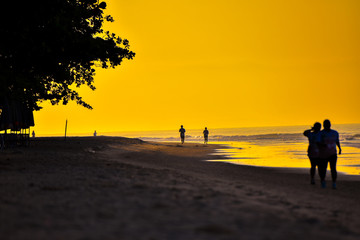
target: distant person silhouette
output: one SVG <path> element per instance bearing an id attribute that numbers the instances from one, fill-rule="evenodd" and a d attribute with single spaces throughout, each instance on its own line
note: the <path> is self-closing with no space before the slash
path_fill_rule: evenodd
<path id="1" fill-rule="evenodd" d="M 186 130 L 182 127 L 184 126 L 182 124 L 181 127 L 179 130 L 180 134 L 181 142 L 183 144 L 185 140 L 185 134 Z"/>
<path id="2" fill-rule="evenodd" d="M 204 140 L 204 144 L 207 144 L 208 143 L 208 139 L 209 131 L 208 132 L 207 128 L 206 126 L 204 132 L 203 130 Z"/>
<path id="3" fill-rule="evenodd" d="M 97 133 L 95 129 L 93 136 L 94 135 L 95 138 L 97 135 Z"/>
<path id="4" fill-rule="evenodd" d="M 336 145 L 339 149 L 339 154 L 341 154 L 341 148 L 339 138 L 339 133 L 336 131 L 331 129 L 331 122 L 326 119 L 323 123 L 324 128 L 320 133 L 320 155 L 319 164 L 318 169 L 319 167 L 319 173 L 321 180 L 322 188 L 326 188 L 326 182 L 325 180 L 328 163 L 330 163 L 330 167 L 332 178 L 332 188 L 336 190 L 337 170 L 336 172 L 337 156 L 337 152 Z"/>
<path id="5" fill-rule="evenodd" d="M 321 123 L 317 122 L 316 122 L 313 127 L 310 128 L 312 129 L 305 130 L 303 134 L 307 137 L 309 141 L 308 152 L 308 156 L 311 164 L 310 173 L 311 180 L 310 182 L 311 184 L 315 184 L 314 175 L 315 177 L 316 167 L 319 162 L 319 157 L 320 153 L 319 151 L 320 137 Z M 320 172 L 320 169 L 318 168 L 318 169 Z"/>
<path id="6" fill-rule="evenodd" d="M 35 138 L 35 131 L 33 129 L 32 133 L 32 137 Z"/>

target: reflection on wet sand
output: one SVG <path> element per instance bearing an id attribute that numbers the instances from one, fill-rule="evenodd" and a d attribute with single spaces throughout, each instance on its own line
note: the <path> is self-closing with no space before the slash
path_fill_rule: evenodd
<path id="1" fill-rule="evenodd" d="M 216 155 L 223 155 L 228 157 L 228 159 L 214 160 L 210 160 L 208 161 L 228 162 L 228 163 L 245 165 L 271 167 L 298 168 L 310 168 L 310 163 L 306 154 L 307 144 L 306 142 L 302 143 L 298 142 L 291 143 L 287 142 L 280 142 L 266 143 L 262 142 L 261 144 L 254 142 L 217 142 L 217 144 L 221 144 L 227 147 L 219 149 Z M 353 175 L 360 175 L 360 150 L 359 148 L 343 145 L 343 153 L 338 158 L 337 170 L 340 172 Z"/>

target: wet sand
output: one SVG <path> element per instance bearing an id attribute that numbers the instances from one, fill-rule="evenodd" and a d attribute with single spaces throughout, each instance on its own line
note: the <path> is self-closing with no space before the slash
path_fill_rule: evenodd
<path id="1" fill-rule="evenodd" d="M 320 189 L 319 180 L 315 186 L 309 185 L 308 170 L 295 169 L 291 170 L 234 165 L 223 163 L 203 161 L 215 157 L 207 155 L 213 153 L 218 146 L 198 144 L 158 143 L 145 142 L 135 139 L 103 137 L 83 138 L 38 138 L 32 141 L 30 147 L 8 149 L 0 153 L 0 239 L 173 239 L 346 239 L 360 239 L 360 180 L 358 176 L 339 175 L 337 191 L 330 188 Z M 330 175 L 327 175 L 328 184 L 330 187 Z"/>

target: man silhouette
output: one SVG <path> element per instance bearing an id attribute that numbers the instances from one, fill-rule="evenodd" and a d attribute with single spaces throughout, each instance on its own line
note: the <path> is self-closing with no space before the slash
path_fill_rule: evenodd
<path id="1" fill-rule="evenodd" d="M 184 126 L 182 124 L 181 127 L 179 130 L 180 134 L 181 142 L 183 145 L 185 138 L 185 134 L 186 130 L 182 127 Z"/>
<path id="2" fill-rule="evenodd" d="M 330 121 L 326 119 L 323 123 L 324 128 L 320 133 L 320 150 L 319 169 L 319 173 L 321 180 L 322 187 L 325 188 L 326 184 L 325 180 L 327 168 L 328 163 L 330 163 L 330 167 L 332 178 L 332 185 L 333 189 L 336 189 L 336 185 L 337 173 L 336 169 L 337 159 L 337 152 L 336 145 L 339 149 L 339 154 L 341 154 L 341 148 L 339 140 L 339 135 L 337 131 L 331 129 L 331 125 Z"/>
<path id="3" fill-rule="evenodd" d="M 208 140 L 209 131 L 208 131 L 206 126 L 204 132 L 203 130 L 204 138 L 204 144 L 207 144 Z"/>

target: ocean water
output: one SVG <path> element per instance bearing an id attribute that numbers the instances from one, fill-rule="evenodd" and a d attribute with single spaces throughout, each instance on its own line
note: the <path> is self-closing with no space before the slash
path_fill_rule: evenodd
<path id="1" fill-rule="evenodd" d="M 218 149 L 217 153 L 213 157 L 209 156 L 209 161 L 219 161 L 236 164 L 271 167 L 300 168 L 309 168 L 310 164 L 307 155 L 307 149 L 308 143 L 307 138 L 302 135 L 303 131 L 310 128 L 310 126 L 281 126 L 279 127 L 236 128 L 209 129 L 209 144 L 220 144 L 225 147 Z M 334 125 L 331 127 L 339 132 L 342 149 L 342 153 L 338 158 L 337 168 L 339 172 L 355 175 L 360 175 L 360 124 L 345 124 L 341 125 Z M 107 133 L 103 135 L 116 136 L 134 137 L 149 141 L 180 141 L 179 137 L 178 128 L 170 131 L 127 132 Z M 202 133 L 203 129 L 187 129 L 185 142 L 194 142 L 203 143 L 203 138 Z M 224 160 L 216 159 L 216 155 L 225 155 L 230 159 Z"/>

